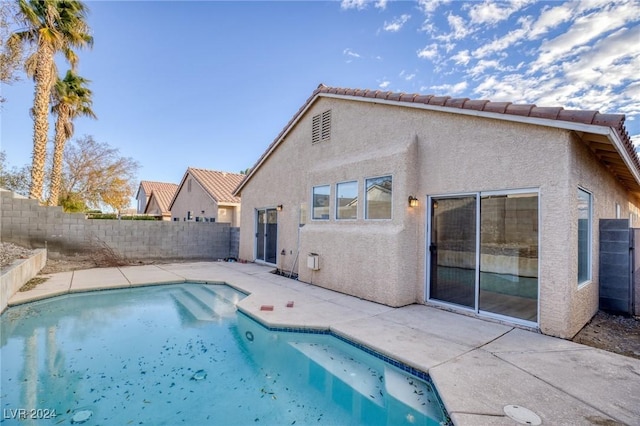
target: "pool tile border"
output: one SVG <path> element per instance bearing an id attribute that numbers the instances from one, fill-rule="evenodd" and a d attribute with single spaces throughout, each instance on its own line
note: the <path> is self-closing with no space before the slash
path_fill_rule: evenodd
<path id="1" fill-rule="evenodd" d="M 438 404 L 445 416 L 445 422 L 442 426 L 449 425 L 453 425 L 449 414 L 429 374 L 386 355 L 366 345 L 359 343 L 329 329 L 324 329 L 304 327 L 289 327 L 269 326 L 244 310 L 237 308 L 237 314 L 243 315 L 268 331 L 278 332 L 308 334 L 331 336 L 364 352 L 380 360 L 416 377 L 429 385 L 435 396 Z"/>

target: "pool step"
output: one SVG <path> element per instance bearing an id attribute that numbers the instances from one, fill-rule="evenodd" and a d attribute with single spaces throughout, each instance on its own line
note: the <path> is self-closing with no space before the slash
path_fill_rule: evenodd
<path id="1" fill-rule="evenodd" d="M 332 376 L 337 378 L 362 396 L 367 400 L 380 406 L 384 406 L 383 387 L 384 389 L 383 379 L 376 371 L 367 365 L 355 359 L 350 355 L 331 345 L 311 343 L 289 342 L 290 345 L 321 367 Z"/>
<path id="2" fill-rule="evenodd" d="M 185 289 L 172 293 L 172 296 L 180 306 L 190 313 L 194 318 L 200 321 L 218 321 L 221 317 L 210 308 L 199 300 L 198 298 Z"/>
<path id="3" fill-rule="evenodd" d="M 384 369 L 385 387 L 387 394 L 402 403 L 412 408 L 423 415 L 433 418 L 438 418 L 442 414 L 436 409 L 439 407 L 436 401 L 437 397 L 429 384 L 399 370 L 386 365 Z"/>
<path id="4" fill-rule="evenodd" d="M 220 317 L 231 317 L 235 316 L 236 308 L 234 303 L 226 298 L 222 292 L 225 288 L 221 286 L 221 288 L 210 289 L 209 287 L 199 286 L 190 286 L 184 290 L 196 298 L 214 312 Z"/>
<path id="5" fill-rule="evenodd" d="M 202 288 L 206 290 L 214 293 L 226 300 L 235 305 L 246 296 L 242 293 L 227 285 L 222 285 L 214 284 L 212 285 L 208 285 Z"/>

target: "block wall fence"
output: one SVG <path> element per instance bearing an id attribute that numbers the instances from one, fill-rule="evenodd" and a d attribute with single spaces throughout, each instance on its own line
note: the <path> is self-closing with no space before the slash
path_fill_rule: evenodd
<path id="1" fill-rule="evenodd" d="M 179 260 L 215 260 L 230 257 L 238 258 L 238 246 L 239 232 L 226 223 L 206 222 L 183 222 L 87 219 L 83 213 L 64 213 L 61 207 L 53 207 L 41 206 L 37 201 L 25 198 L 3 189 L 0 193 L 0 239 L 4 242 L 10 242 L 28 248 L 47 248 L 49 257 L 54 258 L 61 255 L 88 255 L 93 251 L 108 248 L 118 255 L 130 260 L 174 259 Z"/>

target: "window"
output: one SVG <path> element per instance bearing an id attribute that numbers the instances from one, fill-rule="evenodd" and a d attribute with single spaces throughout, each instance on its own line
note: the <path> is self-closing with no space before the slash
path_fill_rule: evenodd
<path id="1" fill-rule="evenodd" d="M 312 219 L 317 220 L 329 220 L 329 209 L 330 185 L 325 185 L 323 186 L 319 186 L 313 187 L 312 214 Z"/>
<path id="2" fill-rule="evenodd" d="M 192 180 L 190 179 L 188 179 L 187 184 L 187 191 L 190 192 L 191 192 L 192 186 Z"/>
<path id="3" fill-rule="evenodd" d="M 357 181 L 338 183 L 336 187 L 336 219 L 357 219 L 358 189 L 358 185 Z"/>
<path id="4" fill-rule="evenodd" d="M 366 179 L 365 184 L 365 219 L 391 219 L 392 205 L 392 176 L 384 176 L 381 177 Z"/>
<path id="5" fill-rule="evenodd" d="M 324 141 L 328 141 L 330 139 L 331 127 L 331 110 L 329 110 L 317 115 L 312 118 L 312 142 L 313 144 Z"/>
<path id="6" fill-rule="evenodd" d="M 592 195 L 588 192 L 578 187 L 578 278 L 578 285 L 591 280 L 591 261 L 592 209 Z"/>

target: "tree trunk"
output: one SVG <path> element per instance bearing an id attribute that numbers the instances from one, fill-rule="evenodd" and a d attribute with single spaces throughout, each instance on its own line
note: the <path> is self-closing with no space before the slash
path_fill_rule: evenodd
<path id="1" fill-rule="evenodd" d="M 55 128 L 54 149 L 52 170 L 49 191 L 49 195 L 47 203 L 50 206 L 54 206 L 58 205 L 60 191 L 62 168 L 64 149 L 67 139 L 66 125 L 69 118 L 69 114 L 68 107 L 61 105 L 61 109 L 58 113 Z"/>
<path id="2" fill-rule="evenodd" d="M 34 125 L 34 134 L 31 177 L 30 198 L 40 200 L 42 200 L 45 172 L 46 148 L 48 133 L 48 122 L 50 94 L 53 82 L 55 65 L 54 62 L 54 49 L 50 44 L 40 40 L 37 55 L 37 67 L 34 76 L 35 84 L 33 113 Z"/>

